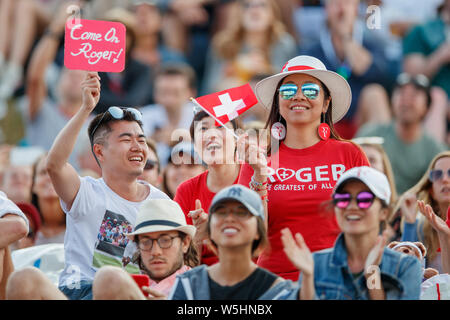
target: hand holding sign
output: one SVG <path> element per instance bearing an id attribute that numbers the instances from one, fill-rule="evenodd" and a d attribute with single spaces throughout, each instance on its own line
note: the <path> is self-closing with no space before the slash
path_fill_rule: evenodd
<path id="1" fill-rule="evenodd" d="M 83 108 L 90 112 L 94 109 L 98 102 L 100 97 L 100 78 L 96 72 L 88 72 L 85 79 L 82 83 L 81 88 L 82 86 L 82 108 Z"/>
<path id="2" fill-rule="evenodd" d="M 79 24 L 66 23 L 65 36 L 65 46 L 64 63 L 67 68 L 91 71 L 114 72 L 121 72 L 125 66 L 126 30 L 123 24 L 116 22 L 88 20 L 81 19 Z"/>

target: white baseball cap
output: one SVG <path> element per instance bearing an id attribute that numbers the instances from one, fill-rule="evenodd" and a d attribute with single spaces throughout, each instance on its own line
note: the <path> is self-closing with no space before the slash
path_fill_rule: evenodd
<path id="1" fill-rule="evenodd" d="M 127 237 L 134 241 L 134 237 L 135 235 L 153 232 L 170 231 L 174 230 L 183 232 L 189 235 L 193 238 L 196 232 L 196 227 L 187 224 L 185 216 L 180 206 L 175 201 L 168 199 L 149 199 L 144 201 L 140 207 L 137 217 L 133 233 L 126 234 Z"/>
<path id="2" fill-rule="evenodd" d="M 373 168 L 366 166 L 359 167 L 354 167 L 346 171 L 341 175 L 336 184 L 334 190 L 334 194 L 342 184 L 350 180 L 358 180 L 365 184 L 371 191 L 377 197 L 382 200 L 389 205 L 390 202 L 391 192 L 388 180 L 386 176 L 381 172 Z"/>
<path id="3" fill-rule="evenodd" d="M 351 88 L 346 80 L 340 75 L 332 71 L 327 70 L 324 64 L 318 59 L 312 56 L 300 55 L 289 60 L 282 68 L 281 72 L 266 78 L 257 83 L 255 89 L 255 93 L 262 105 L 269 110 L 271 109 L 274 95 L 276 89 L 281 80 L 287 76 L 293 74 L 302 73 L 310 75 L 318 79 L 326 86 L 330 93 L 332 101 L 332 119 L 334 123 L 342 119 L 347 112 L 350 106 L 352 98 Z"/>

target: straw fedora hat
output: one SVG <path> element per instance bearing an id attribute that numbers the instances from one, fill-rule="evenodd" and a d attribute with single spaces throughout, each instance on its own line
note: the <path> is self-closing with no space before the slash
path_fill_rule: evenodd
<path id="1" fill-rule="evenodd" d="M 196 232 L 196 228 L 193 226 L 186 223 L 185 216 L 180 206 L 175 201 L 168 199 L 150 199 L 144 201 L 140 207 L 136 220 L 134 232 L 127 234 L 127 237 L 134 241 L 134 236 L 137 235 L 153 232 L 170 231 L 180 231 L 190 235 L 192 239 Z"/>
<path id="2" fill-rule="evenodd" d="M 260 81 L 256 84 L 255 91 L 256 95 L 263 106 L 270 110 L 272 106 L 273 98 L 278 85 L 283 78 L 292 74 L 304 73 L 314 77 L 321 81 L 328 89 L 330 93 L 332 101 L 332 119 L 334 123 L 342 119 L 347 112 L 350 106 L 352 98 L 351 90 L 347 81 L 337 73 L 327 70 L 324 64 L 318 59 L 311 56 L 302 55 L 290 59 L 283 67 L 281 72 L 266 78 Z"/>

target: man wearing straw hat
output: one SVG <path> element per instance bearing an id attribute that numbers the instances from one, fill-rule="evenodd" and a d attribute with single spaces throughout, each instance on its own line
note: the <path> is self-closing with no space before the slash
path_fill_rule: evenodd
<path id="1" fill-rule="evenodd" d="M 199 260 L 197 253 L 192 243 L 196 230 L 195 226 L 187 225 L 184 214 L 177 202 L 167 199 L 152 199 L 144 201 L 139 211 L 134 232 L 127 234 L 128 238 L 134 242 L 138 248 L 134 260 L 138 263 L 141 273 L 149 276 L 150 282 L 148 287 L 143 287 L 141 291 L 130 275 L 120 268 L 112 266 L 106 266 L 99 269 L 95 276 L 93 284 L 93 298 L 101 300 L 105 299 L 109 300 L 114 299 L 122 300 L 127 299 L 145 299 L 143 292 L 148 293 L 152 299 L 164 299 L 169 293 L 175 281 L 176 276 L 190 269 L 198 264 Z"/>

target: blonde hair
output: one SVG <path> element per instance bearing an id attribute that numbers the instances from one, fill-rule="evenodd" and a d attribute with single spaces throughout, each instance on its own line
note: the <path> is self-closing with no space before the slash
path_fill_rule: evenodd
<path id="1" fill-rule="evenodd" d="M 395 180 L 393 172 L 391 163 L 382 145 L 378 143 L 372 143 L 364 142 L 359 144 L 361 147 L 365 147 L 365 146 L 373 148 L 379 152 L 381 156 L 384 172 L 383 172 L 386 176 L 388 180 L 391 191 L 390 204 L 391 209 L 387 220 L 388 222 L 392 216 L 392 213 L 396 211 L 392 210 L 395 206 L 398 199 L 398 195 L 396 189 Z"/>
<path id="2" fill-rule="evenodd" d="M 233 60 L 239 53 L 243 45 L 245 31 L 242 23 L 243 11 L 243 1 L 238 1 L 239 3 L 232 7 L 226 27 L 221 31 L 219 31 L 213 39 L 212 44 L 217 53 L 223 58 L 227 60 Z M 286 32 L 284 25 L 281 19 L 281 12 L 277 4 L 274 0 L 267 0 L 273 14 L 272 22 L 267 31 L 267 40 L 265 43 L 265 48 L 260 48 L 266 53 L 270 52 L 269 47 Z"/>
<path id="3" fill-rule="evenodd" d="M 440 211 L 439 204 L 435 201 L 431 195 L 432 182 L 429 179 L 429 173 L 434 167 L 437 161 L 442 158 L 450 157 L 450 151 L 445 151 L 436 155 L 431 161 L 427 170 L 417 184 L 405 192 L 400 198 L 395 208 L 395 212 L 400 209 L 400 205 L 404 199 L 405 196 L 409 193 L 415 194 L 417 199 L 425 202 L 425 204 L 429 204 L 437 215 L 443 219 L 446 213 Z M 420 239 L 420 232 L 417 232 L 419 236 L 419 241 L 423 242 L 428 252 L 427 260 L 431 261 L 435 258 L 439 247 L 439 241 L 437 233 L 428 221 L 422 214 L 418 217 L 419 222 L 417 228 L 418 231 L 422 225 L 423 227 L 423 239 Z M 404 218 L 402 217 L 402 226 Z"/>

